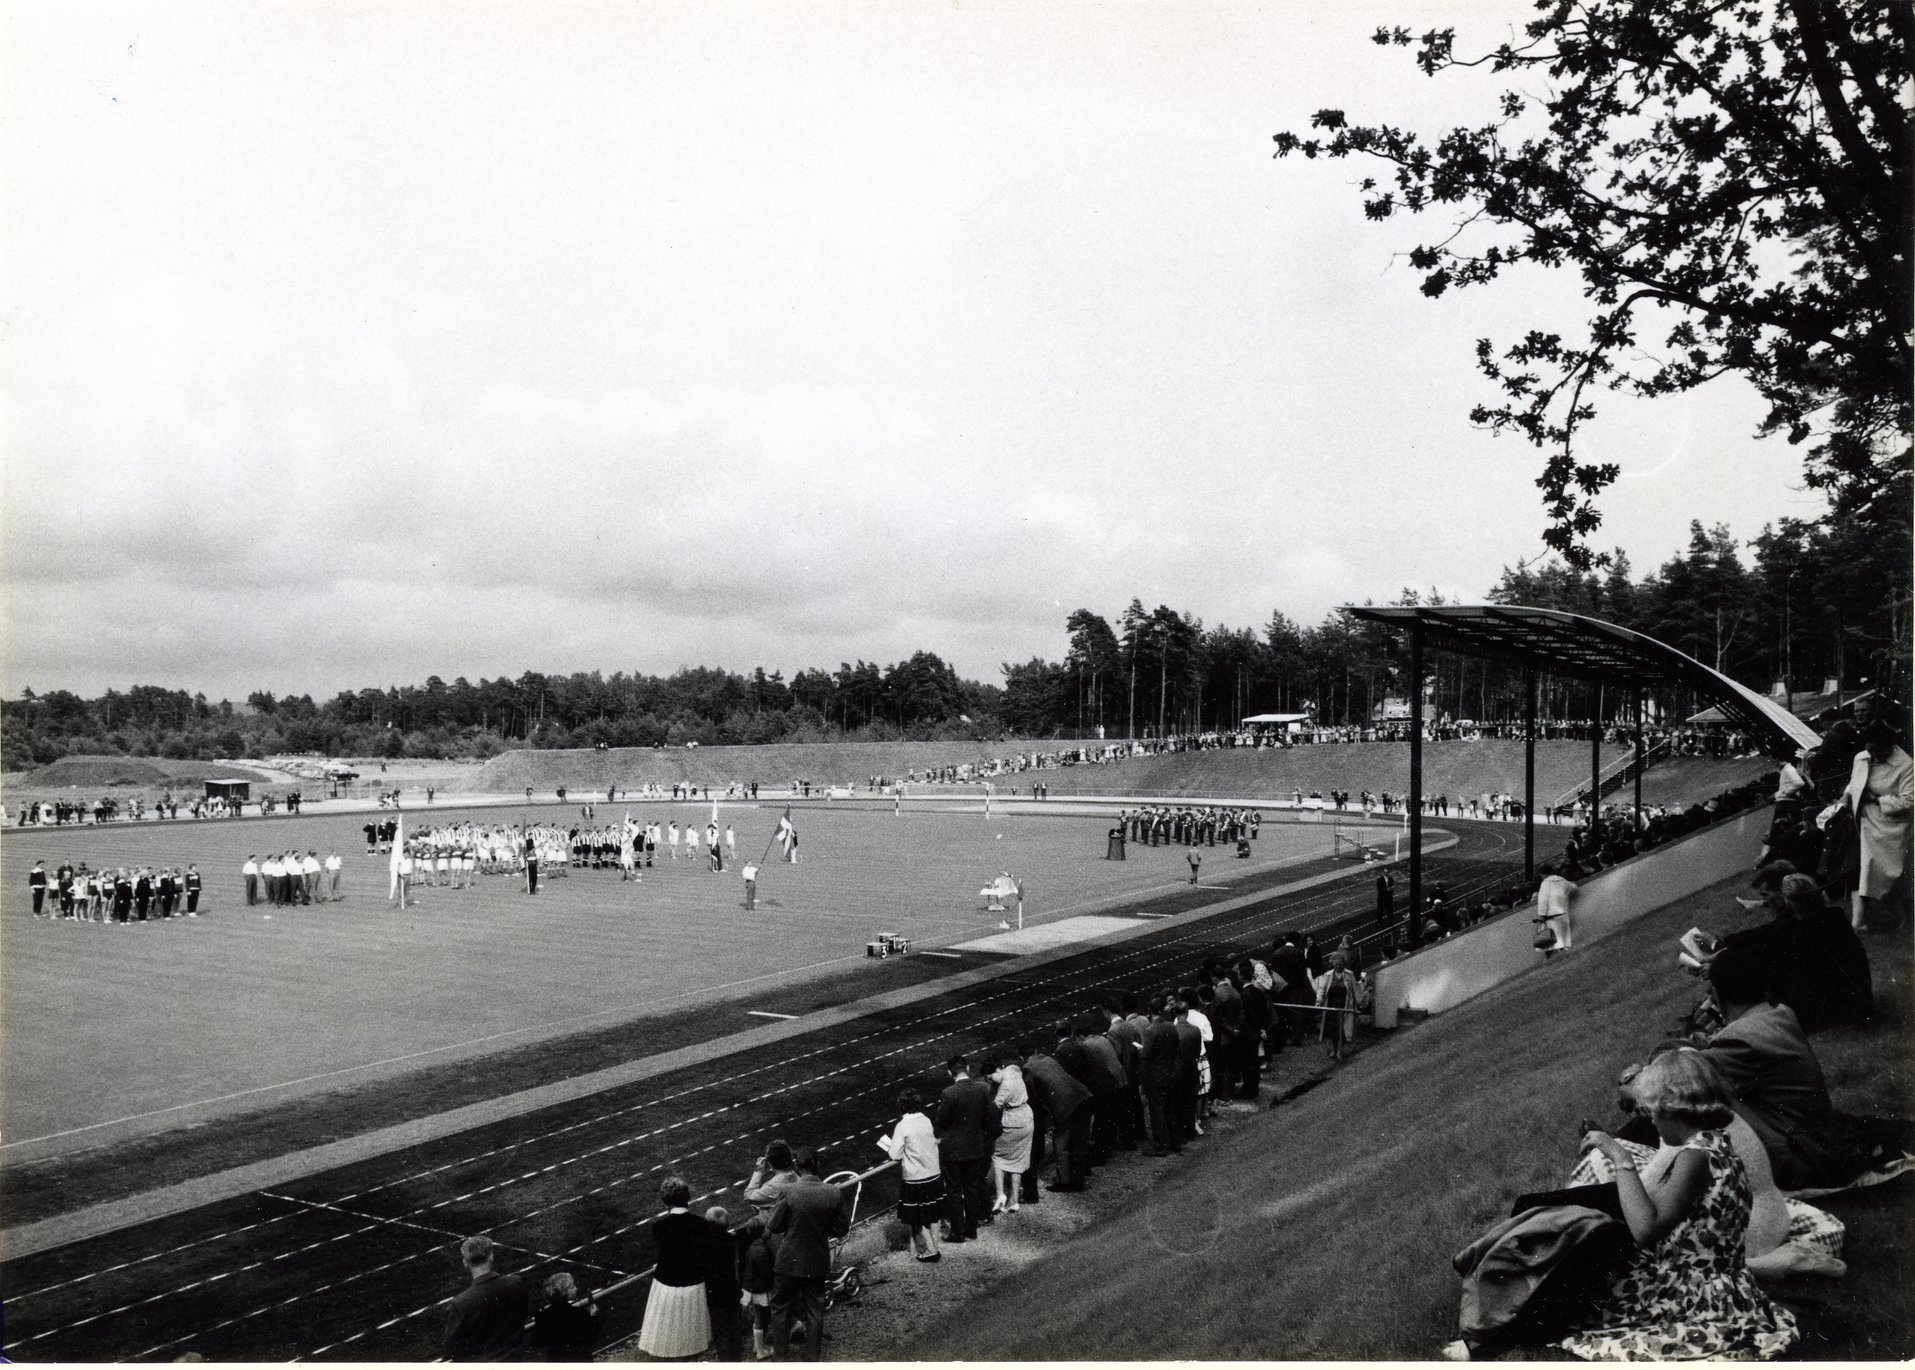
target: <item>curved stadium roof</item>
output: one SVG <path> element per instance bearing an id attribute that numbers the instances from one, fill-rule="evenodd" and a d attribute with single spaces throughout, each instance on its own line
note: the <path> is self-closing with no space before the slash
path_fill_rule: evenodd
<path id="1" fill-rule="evenodd" d="M 1399 629 L 1420 627 L 1426 644 L 1464 655 L 1506 662 L 1631 688 L 1673 685 L 1688 688 L 1723 712 L 1725 718 L 1750 730 L 1772 756 L 1789 757 L 1820 742 L 1817 732 L 1781 706 L 1657 639 L 1601 620 L 1557 610 L 1511 605 L 1441 605 L 1437 606 L 1344 606 L 1351 615 Z"/>

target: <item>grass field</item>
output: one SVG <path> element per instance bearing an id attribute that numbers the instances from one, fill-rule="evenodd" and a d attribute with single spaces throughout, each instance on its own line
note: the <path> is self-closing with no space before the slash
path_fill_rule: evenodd
<path id="1" fill-rule="evenodd" d="M 1127 863 L 1103 861 L 1106 819 L 1077 812 L 1005 815 L 816 804 L 795 811 L 804 861 L 765 863 L 757 912 L 743 912 L 738 872 L 664 860 L 638 885 L 622 885 L 615 872 L 585 870 L 549 880 L 534 900 L 510 877 L 482 877 L 476 890 L 423 889 L 403 914 L 387 904 L 387 860 L 365 856 L 361 815 L 9 833 L 4 850 L 9 876 L 0 910 L 7 954 L 0 966 L 0 1054 L 6 1146 L 45 1150 L 171 1127 L 450 1059 L 480 1056 L 540 1037 L 658 1012 L 729 1001 L 741 1013 L 754 989 L 863 962 L 865 943 L 878 931 L 897 931 L 930 948 L 994 931 L 1000 916 L 981 912 L 978 888 L 1007 868 L 1027 885 L 1026 920 L 1035 924 L 1093 911 L 1106 902 L 1181 889 L 1188 878 L 1181 848 L 1132 848 Z M 132 926 L 34 921 L 22 874 L 34 859 L 94 864 L 197 863 L 208 882 L 200 919 Z M 238 870 L 248 853 L 291 847 L 339 850 L 347 861 L 344 903 L 295 909 L 246 908 Z M 1250 862 L 1207 851 L 1206 884 L 1328 853 L 1328 826 L 1267 823 Z M 743 855 L 759 857 L 780 809 L 727 806 Z M 550 807 L 477 811 L 484 822 L 562 816 Z M 708 806 L 648 805 L 658 819 L 705 822 Z"/>
<path id="2" fill-rule="evenodd" d="M 1602 941 L 1543 965 L 1495 992 L 1377 1043 L 1312 1091 L 1191 1155 L 1116 1217 L 1096 1225 L 1011 1281 L 974 1297 L 921 1338 L 919 1353 L 954 1359 L 1051 1359 L 1074 1347 L 1095 1359 L 1430 1359 L 1455 1333 L 1459 1284 L 1448 1260 L 1526 1192 L 1559 1187 L 1575 1157 L 1578 1119 L 1611 1117 L 1614 1072 L 1649 1051 L 1697 996 L 1696 983 L 1672 969 L 1674 939 L 1693 924 L 1729 932 L 1739 925 L 1740 877 L 1649 915 Z M 1915 1354 L 1915 1183 L 1906 1177 L 1880 1188 L 1816 1201 L 1848 1224 L 1846 1281 L 1802 1281 L 1786 1290 L 1808 1333 L 1797 1354 L 1808 1359 L 1903 1359 Z M 1840 1107 L 1906 1116 L 1915 1111 L 1915 1062 L 1909 1050 L 1911 949 L 1906 931 L 1869 940 L 1880 1015 L 1873 1027 L 1829 1029 L 1814 1038 Z"/>

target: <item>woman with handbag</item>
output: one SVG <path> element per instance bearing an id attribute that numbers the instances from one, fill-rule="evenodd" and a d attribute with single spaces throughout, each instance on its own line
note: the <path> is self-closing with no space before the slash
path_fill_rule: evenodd
<path id="1" fill-rule="evenodd" d="M 1000 1112 L 1000 1132 L 993 1142 L 992 1184 L 995 1195 L 992 1212 L 1018 1213 L 1020 1206 L 1020 1187 L 1032 1164 L 1032 1144 L 1035 1133 L 1035 1119 L 1020 1065 L 1014 1059 L 990 1070 L 987 1074 L 996 1087 L 994 1100 Z"/>
<path id="2" fill-rule="evenodd" d="M 1879 698 L 1872 697 L 1857 703 L 1856 729 L 1863 746 L 1854 754 L 1848 783 L 1838 800 L 1821 813 L 1819 820 L 1828 836 L 1825 875 L 1832 859 L 1847 888 L 1851 889 L 1851 924 L 1857 929 L 1867 928 L 1874 905 L 1885 899 L 1907 870 L 1912 802 L 1915 798 L 1915 768 Z M 1900 924 L 1899 911 L 1881 921 L 1884 928 Z"/>

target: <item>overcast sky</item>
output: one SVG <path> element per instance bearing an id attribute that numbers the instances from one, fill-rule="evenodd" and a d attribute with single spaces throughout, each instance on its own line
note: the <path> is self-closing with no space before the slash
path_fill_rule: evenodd
<path id="1" fill-rule="evenodd" d="M 1478 599 L 1506 564 L 1541 551 L 1536 451 L 1465 422 L 1491 391 L 1472 368 L 1472 340 L 1574 321 L 1574 281 L 1541 274 L 1428 302 L 1396 253 L 1436 233 L 1434 223 L 1363 221 L 1352 164 L 1272 160 L 1271 135 L 1326 105 L 1428 131 L 1487 117 L 1498 81 L 1472 72 L 1425 80 L 1404 52 L 1367 41 L 1377 22 L 1459 29 L 1459 49 L 1493 46 L 1528 10 L 1505 4 L 780 3 L 84 5 L 62 1 L 4 9 L 4 69 L 5 692 L 154 683 L 236 697 L 549 670 L 797 667 L 937 650 L 968 676 L 997 681 L 1000 662 L 1063 655 L 1065 615 L 1083 605 L 1115 618 L 1132 595 L 1240 626 L 1418 586 Z M 1768 518 L 1814 512 L 1791 448 L 1751 437 L 1761 410 L 1746 389 L 1726 383 L 1653 406 L 1608 399 L 1588 453 L 1623 465 L 1601 536 L 1647 569 L 1681 548 L 1694 516 L 1751 537 Z"/>

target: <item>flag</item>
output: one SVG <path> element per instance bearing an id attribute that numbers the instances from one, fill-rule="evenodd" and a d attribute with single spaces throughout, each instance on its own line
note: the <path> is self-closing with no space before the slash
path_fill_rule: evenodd
<path id="1" fill-rule="evenodd" d="M 786 810 L 779 823 L 775 836 L 781 847 L 788 862 L 795 861 L 798 836 L 790 818 L 790 809 L 788 805 Z"/>
<path id="2" fill-rule="evenodd" d="M 389 900 L 397 896 L 400 871 L 404 848 L 403 814 L 398 818 L 389 861 Z"/>

